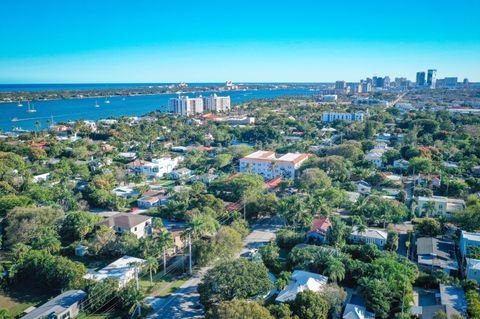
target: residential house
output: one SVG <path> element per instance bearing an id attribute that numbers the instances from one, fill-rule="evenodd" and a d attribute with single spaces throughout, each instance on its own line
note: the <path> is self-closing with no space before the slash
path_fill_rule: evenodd
<path id="1" fill-rule="evenodd" d="M 321 243 L 325 243 L 327 239 L 329 229 L 333 226 L 329 218 L 324 216 L 316 216 L 313 221 L 311 229 L 308 231 L 306 236 L 307 240 L 316 242 Z"/>
<path id="2" fill-rule="evenodd" d="M 371 192 L 371 188 L 370 184 L 362 180 L 360 181 L 355 182 L 357 188 L 357 192 L 363 195 L 369 195 Z"/>
<path id="3" fill-rule="evenodd" d="M 140 193 L 129 187 L 124 186 L 122 187 L 117 187 L 112 190 L 112 191 L 116 196 L 121 197 L 125 199 L 140 195 Z"/>
<path id="4" fill-rule="evenodd" d="M 427 197 L 423 196 L 419 196 L 417 199 L 417 214 L 421 215 L 436 216 L 441 216 L 451 214 L 461 210 L 465 208 L 465 201 L 461 199 L 457 199 L 440 196 L 433 196 Z"/>
<path id="5" fill-rule="evenodd" d="M 111 228 L 117 232 L 115 233 L 122 234 L 128 232 L 133 234 L 137 236 L 137 238 L 141 238 L 151 234 L 152 228 L 152 218 L 148 216 L 130 213 L 118 213 L 114 215 L 105 219 L 97 224 L 99 226 L 105 226 Z"/>
<path id="6" fill-rule="evenodd" d="M 478 247 L 480 247 L 480 233 L 478 233 L 462 231 L 460 237 L 459 245 L 459 249 L 460 253 L 463 258 L 468 257 L 469 253 L 469 247 L 473 246 Z"/>
<path id="7" fill-rule="evenodd" d="M 216 174 L 207 173 L 196 177 L 195 180 L 203 183 L 208 185 L 209 184 L 213 182 L 219 176 Z"/>
<path id="8" fill-rule="evenodd" d="M 169 173 L 169 177 L 172 179 L 176 180 L 187 179 L 192 176 L 192 172 L 190 169 L 186 168 L 180 168 Z"/>
<path id="9" fill-rule="evenodd" d="M 371 312 L 368 312 L 364 306 L 348 303 L 345 307 L 342 318 L 345 319 L 375 319 L 375 314 Z"/>
<path id="10" fill-rule="evenodd" d="M 310 272 L 298 270 L 295 270 L 292 275 L 289 283 L 278 295 L 275 300 L 276 303 L 289 302 L 295 300 L 298 293 L 308 290 L 315 292 L 320 292 L 324 288 L 328 281 L 328 277 L 318 274 Z"/>
<path id="11" fill-rule="evenodd" d="M 81 290 L 68 290 L 29 312 L 20 319 L 56 318 L 61 319 L 73 318 L 77 317 L 82 309 L 82 301 L 87 298 L 87 293 Z"/>
<path id="12" fill-rule="evenodd" d="M 302 153 L 289 153 L 277 158 L 274 152 L 268 151 L 257 151 L 240 159 L 240 164 L 239 171 L 242 173 L 246 172 L 253 173 L 263 176 L 264 178 L 268 180 L 279 177 L 294 179 L 296 175 L 296 172 L 300 167 L 308 158 L 310 154 Z"/>
<path id="13" fill-rule="evenodd" d="M 139 269 L 137 265 L 145 263 L 145 260 L 139 258 L 128 256 L 123 256 L 105 267 L 98 271 L 89 271 L 83 278 L 100 282 L 108 278 L 113 278 L 117 279 L 119 284 L 119 288 L 123 288 L 127 286 L 129 282 L 133 280 L 135 276 Z"/>
<path id="14" fill-rule="evenodd" d="M 466 270 L 465 268 L 466 278 L 469 279 L 474 280 L 478 283 L 480 283 L 480 259 L 466 258 Z"/>
<path id="15" fill-rule="evenodd" d="M 166 194 L 166 192 L 162 190 L 163 191 L 149 191 L 143 194 L 142 195 L 141 197 L 137 199 L 137 206 L 142 209 L 148 209 L 154 207 L 156 207 L 167 204 L 171 196 Z"/>
<path id="16" fill-rule="evenodd" d="M 48 180 L 50 176 L 50 173 L 46 173 L 42 174 L 33 176 L 33 180 L 35 183 L 44 182 Z"/>
<path id="17" fill-rule="evenodd" d="M 152 161 L 136 160 L 127 164 L 127 167 L 132 173 L 146 175 L 144 176 L 155 178 L 162 178 L 166 174 L 170 173 L 177 167 L 179 162 L 177 158 L 164 157 L 159 159 L 153 159 Z"/>
<path id="18" fill-rule="evenodd" d="M 137 156 L 138 155 L 134 152 L 122 152 L 118 154 L 118 158 L 119 157 L 126 160 L 135 160 Z"/>
<path id="19" fill-rule="evenodd" d="M 415 179 L 417 185 L 421 187 L 428 188 L 439 188 L 441 185 L 441 177 L 440 175 L 420 174 Z"/>
<path id="20" fill-rule="evenodd" d="M 388 233 L 385 231 L 379 229 L 367 228 L 363 231 L 359 231 L 357 226 L 354 226 L 350 235 L 349 240 L 355 243 L 371 243 L 376 244 L 379 248 L 383 249 L 387 242 Z"/>
<path id="21" fill-rule="evenodd" d="M 431 237 L 422 237 L 416 239 L 416 246 L 417 262 L 420 268 L 426 271 L 432 271 L 438 269 L 442 270 L 449 274 L 457 272 L 459 268 L 455 253 L 455 246 L 454 242 L 450 240 Z"/>
<path id="22" fill-rule="evenodd" d="M 398 159 L 393 162 L 393 167 L 401 169 L 408 169 L 409 167 L 409 162 L 403 159 Z"/>

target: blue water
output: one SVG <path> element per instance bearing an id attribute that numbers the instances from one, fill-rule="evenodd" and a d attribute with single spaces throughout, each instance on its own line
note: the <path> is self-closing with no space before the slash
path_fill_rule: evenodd
<path id="1" fill-rule="evenodd" d="M 86 120 L 95 120 L 120 116 L 140 116 L 152 111 L 161 110 L 167 106 L 169 98 L 177 96 L 176 94 L 162 94 L 160 95 L 128 96 L 117 96 L 109 98 L 111 103 L 107 104 L 104 98 L 92 98 L 61 100 L 39 101 L 30 104 L 38 111 L 34 113 L 26 113 L 27 107 L 26 103 L 21 107 L 17 106 L 17 103 L 0 103 L 0 128 L 4 131 L 11 131 L 13 127 L 19 127 L 23 129 L 31 130 L 35 129 L 34 123 L 38 120 L 41 124 L 41 130 L 47 127 L 47 121 L 52 118 L 56 122 L 85 119 Z M 288 88 L 290 89 L 266 90 L 239 91 L 216 93 L 219 95 L 230 95 L 232 104 L 236 104 L 255 99 L 266 99 L 281 96 L 310 95 L 317 93 L 305 88 Z M 94 107 L 96 102 L 101 106 L 98 108 Z M 12 118 L 18 118 L 16 122 L 11 121 Z M 190 93 L 189 96 L 197 96 L 199 95 Z M 203 93 L 204 96 L 210 93 Z"/>

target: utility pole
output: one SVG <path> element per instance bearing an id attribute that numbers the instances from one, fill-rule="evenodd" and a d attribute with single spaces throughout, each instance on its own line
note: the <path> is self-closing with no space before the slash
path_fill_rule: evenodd
<path id="1" fill-rule="evenodd" d="M 163 260 L 164 276 L 166 273 L 166 250 L 164 246 L 163 248 Z"/>
<path id="2" fill-rule="evenodd" d="M 136 265 L 134 269 L 135 276 L 136 286 L 137 291 L 139 290 L 139 286 L 138 273 L 138 265 Z"/>
<path id="3" fill-rule="evenodd" d="M 192 275 L 192 258 L 191 241 L 191 234 L 188 235 L 189 251 L 189 274 Z"/>

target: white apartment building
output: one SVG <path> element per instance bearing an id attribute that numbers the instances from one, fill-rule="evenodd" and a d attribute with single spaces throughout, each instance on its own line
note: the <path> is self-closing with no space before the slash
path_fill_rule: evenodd
<path id="1" fill-rule="evenodd" d="M 205 110 L 219 112 L 226 112 L 230 110 L 231 106 L 231 101 L 230 96 L 218 96 L 215 94 L 210 95 L 212 96 L 204 97 L 203 100 L 203 105 Z"/>
<path id="2" fill-rule="evenodd" d="M 460 236 L 459 247 L 460 252 L 462 257 L 467 257 L 469 253 L 469 248 L 470 246 L 479 247 L 480 245 L 480 233 L 478 233 L 462 231 Z"/>
<path id="3" fill-rule="evenodd" d="M 169 112 L 172 112 L 184 116 L 188 116 L 193 115 L 199 113 L 203 113 L 204 107 L 204 100 L 202 97 L 192 98 L 185 96 L 181 96 L 169 99 L 169 104 L 168 108 Z"/>
<path id="4" fill-rule="evenodd" d="M 465 201 L 461 199 L 457 199 L 440 196 L 432 196 L 428 197 L 422 196 L 417 197 L 417 213 L 422 216 L 427 214 L 431 216 L 439 216 L 449 214 L 456 212 L 465 208 Z M 432 211 L 428 211 L 428 207 L 430 202 L 434 204 L 434 208 L 432 204 Z"/>
<path id="5" fill-rule="evenodd" d="M 240 159 L 240 164 L 239 171 L 253 173 L 263 176 L 267 180 L 279 177 L 295 179 L 295 172 L 309 156 L 309 154 L 303 153 L 288 153 L 278 158 L 276 156 L 274 152 L 268 151 L 257 151 Z"/>
<path id="6" fill-rule="evenodd" d="M 329 113 L 323 113 L 322 116 L 322 122 L 325 123 L 331 123 L 338 120 L 338 121 L 357 122 L 361 122 L 363 121 L 365 117 L 365 113 L 363 112 L 347 113 L 327 112 Z"/>
<path id="7" fill-rule="evenodd" d="M 178 158 L 173 158 L 166 157 L 158 159 L 153 159 L 152 161 L 136 160 L 127 164 L 127 168 L 133 173 L 146 175 L 148 177 L 157 178 L 161 178 L 165 175 L 173 171 L 178 165 Z"/>

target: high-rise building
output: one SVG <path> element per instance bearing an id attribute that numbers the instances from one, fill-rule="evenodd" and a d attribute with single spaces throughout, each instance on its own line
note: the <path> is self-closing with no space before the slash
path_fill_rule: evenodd
<path id="1" fill-rule="evenodd" d="M 357 93 L 362 93 L 362 85 L 358 84 L 360 83 L 351 82 L 353 83 L 348 83 L 347 86 L 349 90 L 349 92 L 354 94 Z"/>
<path id="2" fill-rule="evenodd" d="M 457 87 L 458 82 L 458 78 L 456 77 L 447 77 L 445 78 L 444 79 L 444 87 L 449 88 L 453 88 Z"/>
<path id="3" fill-rule="evenodd" d="M 417 72 L 416 77 L 416 85 L 417 87 L 421 87 L 425 86 L 426 83 L 425 78 L 425 72 Z"/>
<path id="4" fill-rule="evenodd" d="M 464 78 L 463 82 L 463 86 L 466 87 L 470 86 L 469 85 L 469 81 L 468 78 Z"/>
<path id="5" fill-rule="evenodd" d="M 187 96 L 180 96 L 178 97 L 169 99 L 169 111 L 178 114 L 185 116 L 189 116 L 195 114 L 203 112 L 203 98 L 201 97 L 195 98 L 191 98 Z"/>
<path id="6" fill-rule="evenodd" d="M 336 81 L 335 85 L 335 89 L 338 90 L 344 90 L 346 87 L 346 82 L 344 81 Z"/>
<path id="7" fill-rule="evenodd" d="M 435 89 L 436 85 L 436 76 L 437 70 L 435 69 L 429 69 L 427 72 L 427 87 L 428 85 L 431 89 Z"/>
<path id="8" fill-rule="evenodd" d="M 210 95 L 212 96 L 204 97 L 203 100 L 203 105 L 205 110 L 219 112 L 225 112 L 229 110 L 230 110 L 231 104 L 230 96 L 218 96 L 215 94 Z"/>

